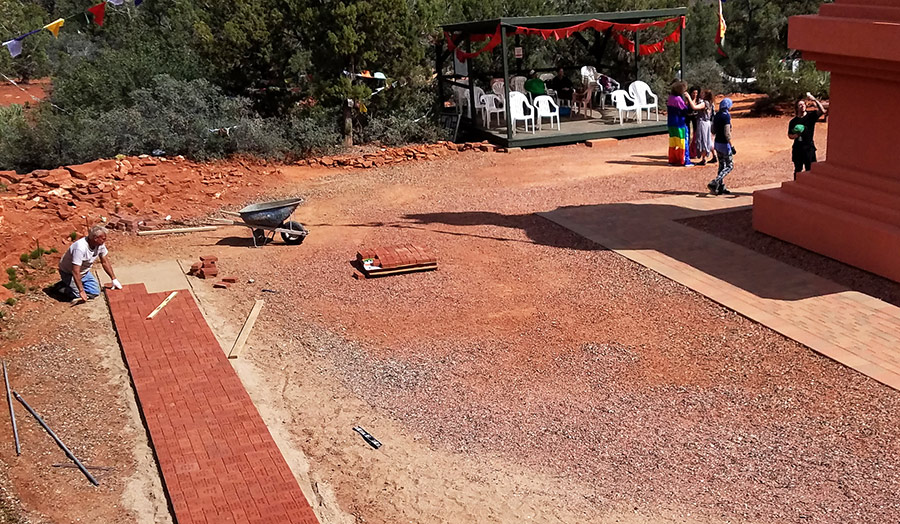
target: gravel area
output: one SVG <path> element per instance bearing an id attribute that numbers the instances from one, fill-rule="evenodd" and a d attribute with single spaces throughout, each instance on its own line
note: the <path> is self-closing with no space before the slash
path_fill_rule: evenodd
<path id="1" fill-rule="evenodd" d="M 817 275 L 826 279 L 900 307 L 900 283 L 895 282 L 783 241 L 755 231 L 752 226 L 752 209 L 741 210 L 682 220 L 681 223 L 740 245 L 792 266 Z"/>
<path id="2" fill-rule="evenodd" d="M 284 377 L 308 385 L 317 377 L 335 381 L 416 442 L 425 441 L 433 452 L 430 474 L 446 479 L 467 478 L 460 500 L 500 508 L 517 492 L 515 483 L 494 480 L 480 467 L 460 472 L 458 465 L 435 457 L 449 454 L 462 463 L 500 461 L 522 475 L 547 479 L 545 493 L 575 497 L 522 510 L 513 507 L 473 521 L 616 521 L 627 511 L 643 522 L 799 522 L 848 523 L 896 522 L 900 517 L 900 418 L 900 394 L 705 299 L 687 289 L 534 215 L 560 206 L 609 203 L 701 190 L 713 173 L 711 168 L 672 169 L 664 165 L 658 136 L 626 141 L 605 152 L 575 146 L 502 155 L 475 155 L 355 174 L 286 183 L 278 192 L 307 195 L 308 201 L 295 216 L 312 230 L 302 248 L 266 246 L 264 264 L 237 231 L 190 239 L 159 239 L 148 248 L 161 255 L 183 254 L 186 258 L 214 248 L 225 271 L 256 283 L 231 289 L 222 302 L 268 298 L 262 331 L 282 334 L 280 350 L 260 349 L 253 354 L 274 379 L 286 369 L 298 369 L 312 378 Z M 430 513 L 443 491 L 403 505 L 404 494 L 418 490 L 418 482 L 367 485 L 365 478 L 393 477 L 395 466 L 363 458 L 367 474 L 346 470 L 331 460 L 346 444 L 342 436 L 328 437 L 329 429 L 303 426 L 318 413 L 299 396 L 288 401 L 298 415 L 297 444 L 314 460 L 311 468 L 336 488 L 340 500 L 368 522 L 414 521 L 453 522 L 449 513 Z M 745 146 L 729 185 L 738 187 L 777 182 L 789 177 L 789 145 L 779 140 L 784 120 L 753 119 L 735 123 Z M 350 261 L 359 247 L 419 242 L 437 251 L 439 271 L 359 282 L 351 278 Z M 567 520 L 557 516 L 574 508 L 587 517 Z M 264 288 L 279 290 L 277 296 L 259 292 Z M 328 398 L 345 408 L 339 395 Z"/>

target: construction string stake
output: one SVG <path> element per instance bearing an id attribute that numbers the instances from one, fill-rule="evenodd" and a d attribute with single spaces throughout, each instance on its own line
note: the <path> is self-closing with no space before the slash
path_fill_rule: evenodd
<path id="1" fill-rule="evenodd" d="M 15 445 L 16 453 L 17 457 L 21 455 L 21 451 L 20 444 L 14 410 L 14 407 L 11 396 L 7 370 L 7 365 L 5 360 L 2 365 L 3 369 L 3 373 L 9 410 Z"/>
<path id="2" fill-rule="evenodd" d="M 42 419 L 17 392 L 13 391 L 14 396 L 38 422 L 49 435 L 53 438 L 56 443 L 65 453 L 67 457 L 75 463 L 75 464 L 94 486 L 98 486 L 99 483 L 86 468 L 65 445 L 46 423 Z"/>

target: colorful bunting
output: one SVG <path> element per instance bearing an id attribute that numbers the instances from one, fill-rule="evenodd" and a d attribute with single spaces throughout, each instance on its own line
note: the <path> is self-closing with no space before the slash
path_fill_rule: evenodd
<path id="1" fill-rule="evenodd" d="M 2 43 L 10 53 L 12 57 L 17 57 L 22 53 L 23 49 L 22 42 L 25 38 L 41 31 L 45 29 L 49 31 L 57 38 L 59 31 L 64 25 L 67 18 L 60 18 L 53 22 L 42 27 L 19 36 L 11 40 Z M 120 7 L 124 4 L 124 0 L 108 0 L 88 8 L 86 11 L 91 13 L 97 25 L 102 26 L 104 22 L 106 7 L 107 2 Z M 143 0 L 134 0 L 134 6 L 140 6 L 143 2 Z"/>
<path id="2" fill-rule="evenodd" d="M 43 29 L 46 29 L 52 33 L 57 39 L 60 28 L 65 24 L 65 19 L 61 18 L 53 22 L 44 26 Z"/>
<path id="3" fill-rule="evenodd" d="M 106 5 L 106 2 L 101 2 L 101 3 L 91 7 L 86 10 L 93 15 L 94 22 L 99 26 L 102 26 L 104 21 Z"/>
<path id="4" fill-rule="evenodd" d="M 685 26 L 686 22 L 685 16 L 638 24 L 625 24 L 615 23 L 593 19 L 573 26 L 555 29 L 540 29 L 517 26 L 512 33 L 530 36 L 542 36 L 545 40 L 552 37 L 558 40 L 569 37 L 576 33 L 590 28 L 600 31 L 613 30 L 613 36 L 620 45 L 630 52 L 635 52 L 635 44 L 621 33 L 621 31 L 637 31 L 655 27 L 663 27 L 673 22 L 679 22 L 679 27 L 662 41 L 654 44 L 641 45 L 638 52 L 643 55 L 664 51 L 664 43 L 680 41 L 681 31 Z M 490 38 L 489 42 L 478 51 L 467 53 L 457 47 L 462 35 L 455 35 L 445 32 L 445 36 L 449 49 L 456 52 L 457 58 L 462 61 L 492 50 L 501 43 L 501 28 L 498 24 L 496 31 L 490 35 L 479 34 L 470 36 L 470 40 L 478 41 Z"/>
<path id="5" fill-rule="evenodd" d="M 14 58 L 20 55 L 22 51 L 22 44 L 21 40 L 15 39 L 3 43 L 3 46 L 6 46 L 11 56 Z"/>

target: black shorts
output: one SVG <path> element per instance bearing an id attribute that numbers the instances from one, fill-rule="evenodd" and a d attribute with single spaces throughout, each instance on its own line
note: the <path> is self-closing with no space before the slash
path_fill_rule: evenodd
<path id="1" fill-rule="evenodd" d="M 809 171 L 811 170 L 811 164 L 816 162 L 816 148 L 811 148 L 807 149 L 795 148 L 792 152 L 792 159 L 795 168 L 794 172 Z"/>

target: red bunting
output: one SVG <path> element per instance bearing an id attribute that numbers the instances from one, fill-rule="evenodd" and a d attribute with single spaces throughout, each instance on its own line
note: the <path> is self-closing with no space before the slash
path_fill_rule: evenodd
<path id="1" fill-rule="evenodd" d="M 630 52 L 635 52 L 635 43 L 623 35 L 620 31 L 638 31 L 654 27 L 663 27 L 673 22 L 679 22 L 679 27 L 660 42 L 654 44 L 640 45 L 637 52 L 642 55 L 650 54 L 664 51 L 664 44 L 670 42 L 674 43 L 680 41 L 681 29 L 685 27 L 686 21 L 685 16 L 638 24 L 625 24 L 613 23 L 594 19 L 568 27 L 555 29 L 543 29 L 523 27 L 515 27 L 511 33 L 529 36 L 540 36 L 546 40 L 552 37 L 558 40 L 569 37 L 576 33 L 590 28 L 599 31 L 604 31 L 612 29 L 614 38 L 624 48 Z M 501 41 L 501 27 L 499 24 L 494 34 L 474 34 L 469 37 L 471 41 L 480 41 L 491 39 L 480 50 L 468 53 L 458 48 L 458 41 L 462 35 L 458 34 L 453 36 L 445 31 L 445 36 L 449 49 L 456 52 L 458 59 L 462 61 L 493 50 Z"/>
<path id="2" fill-rule="evenodd" d="M 105 1 L 98 4 L 87 9 L 88 12 L 92 13 L 94 21 L 98 26 L 102 26 L 104 22 L 106 3 Z"/>

